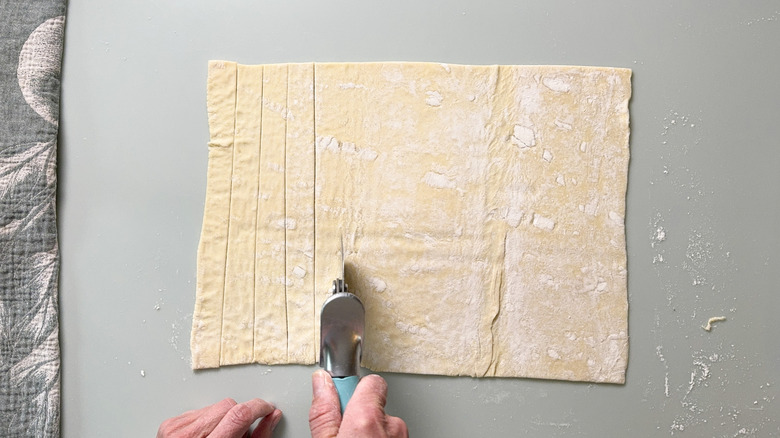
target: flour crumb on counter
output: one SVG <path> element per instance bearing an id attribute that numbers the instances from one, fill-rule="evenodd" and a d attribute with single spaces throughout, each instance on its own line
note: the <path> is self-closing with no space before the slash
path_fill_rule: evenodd
<path id="1" fill-rule="evenodd" d="M 666 240 L 666 231 L 663 226 L 658 226 L 654 231 L 651 242 L 651 247 L 655 247 L 656 244 L 662 242 Z"/>
<path id="2" fill-rule="evenodd" d="M 713 317 L 709 318 L 705 326 L 701 327 L 706 331 L 711 331 L 713 327 L 713 323 L 717 322 L 721 322 L 726 320 L 726 317 L 725 317 L 719 316 L 721 317 Z"/>

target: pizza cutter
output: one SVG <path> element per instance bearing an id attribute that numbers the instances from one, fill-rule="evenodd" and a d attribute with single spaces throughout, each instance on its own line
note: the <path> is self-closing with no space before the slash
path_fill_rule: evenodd
<path id="1" fill-rule="evenodd" d="M 359 366 L 361 361 L 365 322 L 365 311 L 362 302 L 353 294 L 348 291 L 344 273 L 344 248 L 342 235 L 341 244 L 341 276 L 333 281 L 330 295 L 323 304 L 321 311 L 320 366 L 331 375 L 338 393 L 342 414 L 359 381 Z"/>

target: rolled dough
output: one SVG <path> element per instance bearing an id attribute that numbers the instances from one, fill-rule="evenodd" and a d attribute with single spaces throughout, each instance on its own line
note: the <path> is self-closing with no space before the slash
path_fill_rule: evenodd
<path id="1" fill-rule="evenodd" d="M 198 285 L 192 335 L 193 368 L 205 368 L 234 363 L 315 363 L 318 354 L 319 310 L 340 267 L 340 236 L 344 236 L 348 283 L 367 308 L 363 365 L 376 371 L 455 375 L 528 377 L 624 383 L 628 344 L 624 215 L 628 157 L 628 103 L 630 96 L 630 69 L 535 66 L 468 66 L 422 63 L 287 64 L 255 66 L 213 60 L 209 65 L 208 100 L 211 139 L 204 225 L 198 257 Z"/>

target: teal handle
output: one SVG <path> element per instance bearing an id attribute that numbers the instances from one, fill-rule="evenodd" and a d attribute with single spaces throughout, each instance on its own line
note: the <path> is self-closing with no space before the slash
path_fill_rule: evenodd
<path id="1" fill-rule="evenodd" d="M 341 413 L 343 414 L 348 402 L 352 396 L 359 381 L 359 376 L 348 376 L 346 377 L 334 377 L 333 381 L 337 390 L 339 398 Z"/>

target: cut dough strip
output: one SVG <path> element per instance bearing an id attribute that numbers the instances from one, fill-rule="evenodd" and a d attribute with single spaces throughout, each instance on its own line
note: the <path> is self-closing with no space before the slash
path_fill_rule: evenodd
<path id="1" fill-rule="evenodd" d="M 234 139 L 234 122 L 236 98 L 236 63 L 212 61 L 209 65 L 208 78 L 208 112 L 210 136 L 206 197 L 202 232 L 198 252 L 197 275 L 197 287 L 191 340 L 192 368 L 212 368 L 220 365 L 223 315 L 222 311 L 225 280 L 227 237 L 230 206 L 233 149 Z"/>
<path id="2" fill-rule="evenodd" d="M 287 127 L 285 166 L 286 175 L 285 190 L 286 270 L 286 287 L 288 330 L 288 362 L 310 364 L 315 362 L 315 344 L 313 334 L 315 330 L 315 319 L 318 315 L 314 303 L 315 286 L 314 281 L 314 180 L 315 159 L 314 142 L 314 64 L 288 64 Z"/>
<path id="3" fill-rule="evenodd" d="M 285 202 L 285 156 L 287 125 L 287 64 L 264 66 L 263 93 L 262 130 L 260 152 L 259 191 L 257 215 L 257 235 L 255 245 L 255 261 L 254 316 L 254 361 L 269 364 L 288 363 L 287 352 L 288 330 L 285 270 L 286 251 Z"/>
<path id="4" fill-rule="evenodd" d="M 237 65 L 237 83 L 242 84 L 236 91 L 234 149 L 232 165 L 231 190 L 229 224 L 228 228 L 224 301 L 223 305 L 220 365 L 240 364 L 253 361 L 254 311 L 246 311 L 254 307 L 254 293 L 247 293 L 255 290 L 255 246 L 257 218 L 258 181 L 257 177 L 260 159 L 260 118 L 254 116 L 261 113 L 263 67 Z"/>

